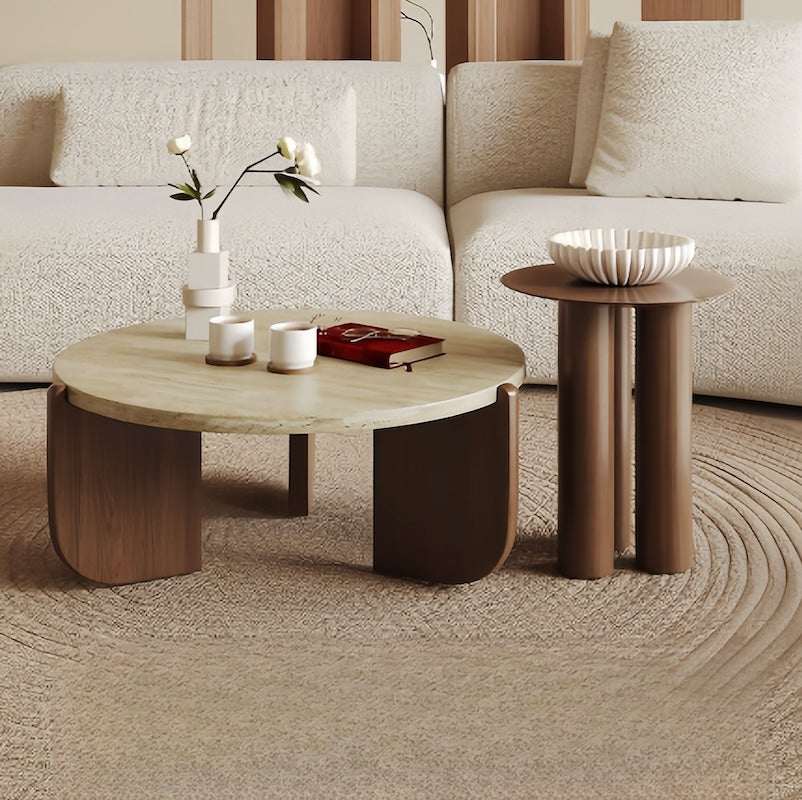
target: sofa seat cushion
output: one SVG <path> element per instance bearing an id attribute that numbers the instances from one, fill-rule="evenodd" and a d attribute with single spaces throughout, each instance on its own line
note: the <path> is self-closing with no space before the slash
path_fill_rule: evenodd
<path id="1" fill-rule="evenodd" d="M 185 279 L 187 255 L 194 247 L 196 211 L 188 204 L 173 202 L 164 188 L 146 187 L 104 188 L 50 188 L 0 187 L 0 306 L 4 311 L 0 352 L 0 380 L 48 378 L 55 354 L 71 343 L 103 330 L 157 318 L 182 315 L 181 286 Z M 360 187 L 327 187 L 307 205 L 288 199 L 279 187 L 243 187 L 233 194 L 220 218 L 222 245 L 230 251 L 232 276 L 239 286 L 238 308 L 318 306 L 400 311 L 450 319 L 453 291 L 449 243 L 442 209 L 428 197 L 410 190 Z"/>
<path id="2" fill-rule="evenodd" d="M 802 404 L 802 224 L 802 204 L 776 204 L 648 198 L 605 198 L 589 195 L 585 190 L 535 189 L 502 191 L 476 195 L 450 208 L 450 218 L 455 264 L 455 316 L 459 320 L 489 328 L 516 341 L 526 352 L 528 379 L 534 382 L 555 383 L 557 371 L 556 304 L 514 293 L 499 284 L 500 275 L 518 267 L 548 262 L 547 239 L 556 232 L 585 227 L 630 227 L 684 234 L 695 238 L 698 251 L 693 265 L 729 275 L 738 282 L 737 292 L 695 308 L 695 390 L 700 393 L 798 404 Z"/>

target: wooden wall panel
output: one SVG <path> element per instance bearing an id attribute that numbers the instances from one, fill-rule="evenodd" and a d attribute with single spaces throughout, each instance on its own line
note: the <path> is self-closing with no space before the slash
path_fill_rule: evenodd
<path id="1" fill-rule="evenodd" d="M 546 59 L 581 59 L 589 27 L 589 0 L 446 0 L 446 60 L 448 69 L 465 61 L 492 61 Z"/>
<path id="2" fill-rule="evenodd" d="M 473 61 L 497 61 L 497 43 L 498 39 L 497 28 L 498 13 L 497 6 L 497 0 L 468 0 L 467 8 L 468 18 L 467 24 L 468 34 L 468 60 Z"/>
<path id="3" fill-rule="evenodd" d="M 372 60 L 393 61 L 401 61 L 400 0 L 371 0 L 371 56 Z"/>
<path id="4" fill-rule="evenodd" d="M 446 67 L 447 71 L 458 64 L 468 62 L 468 0 L 446 0 Z"/>
<path id="5" fill-rule="evenodd" d="M 212 0 L 182 0 L 182 58 L 186 60 L 204 60 L 212 58 Z"/>
<path id="6" fill-rule="evenodd" d="M 538 59 L 540 56 L 540 5 L 529 0 L 497 0 L 497 61 Z"/>
<path id="7" fill-rule="evenodd" d="M 647 21 L 668 20 L 739 20 L 743 18 L 743 5 L 742 0 L 642 0 L 642 18 Z"/>
<path id="8" fill-rule="evenodd" d="M 352 57 L 352 45 L 353 5 L 352 0 L 307 0 L 306 21 L 306 57 L 315 60 L 335 60 Z"/>
<path id="9" fill-rule="evenodd" d="M 401 40 L 400 0 L 257 0 L 257 59 L 272 59 L 346 60 L 351 59 L 400 60 Z"/>

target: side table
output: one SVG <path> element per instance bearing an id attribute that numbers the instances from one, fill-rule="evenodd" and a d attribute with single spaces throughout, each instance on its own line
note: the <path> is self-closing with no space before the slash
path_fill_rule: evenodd
<path id="1" fill-rule="evenodd" d="M 515 270 L 502 276 L 502 284 L 518 292 L 559 302 L 558 340 L 559 442 L 558 555 L 560 571 L 567 577 L 589 579 L 610 575 L 614 566 L 614 551 L 624 549 L 631 541 L 632 500 L 631 349 L 631 313 L 636 311 L 636 415 L 635 438 L 636 484 L 635 533 L 637 565 L 646 571 L 659 574 L 683 572 L 693 566 L 693 540 L 691 470 L 692 365 L 692 305 L 724 294 L 736 288 L 732 279 L 693 267 L 666 281 L 646 286 L 613 287 L 581 282 L 552 264 Z"/>

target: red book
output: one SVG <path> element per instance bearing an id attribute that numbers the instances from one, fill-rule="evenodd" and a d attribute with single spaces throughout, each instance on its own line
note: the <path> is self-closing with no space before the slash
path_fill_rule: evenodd
<path id="1" fill-rule="evenodd" d="M 423 335 L 416 331 L 405 329 L 390 329 L 350 322 L 318 330 L 318 353 L 323 356 L 343 359 L 381 368 L 392 368 L 441 355 L 443 339 Z"/>

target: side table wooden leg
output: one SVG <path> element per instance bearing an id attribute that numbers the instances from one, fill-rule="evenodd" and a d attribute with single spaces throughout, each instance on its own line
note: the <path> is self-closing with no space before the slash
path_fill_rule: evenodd
<path id="1" fill-rule="evenodd" d="M 558 395 L 559 451 L 558 556 L 560 572 L 567 577 L 583 579 L 599 578 L 611 574 L 614 567 L 614 450 L 613 441 L 614 317 L 609 305 L 563 301 L 559 303 L 559 378 Z"/>
<path id="2" fill-rule="evenodd" d="M 615 376 L 614 391 L 615 413 L 614 435 L 615 485 L 615 550 L 620 553 L 627 549 L 633 542 L 632 530 L 633 512 L 633 460 L 632 379 L 632 309 L 628 307 L 616 307 L 613 311 L 615 322 Z"/>
<path id="3" fill-rule="evenodd" d="M 131 424 L 92 414 L 69 404 L 64 385 L 54 384 L 48 391 L 48 432 L 47 455 L 50 534 L 54 548 L 63 561 L 82 577 L 105 584 L 124 584 L 194 572 L 201 568 L 200 490 L 201 484 L 201 434 Z"/>
<path id="4" fill-rule="evenodd" d="M 637 314 L 636 360 L 636 563 L 646 571 L 659 574 L 683 572 L 693 565 L 691 431 L 692 405 L 692 351 L 691 304 L 639 308 Z"/>
<path id="5" fill-rule="evenodd" d="M 383 430 L 374 431 L 374 571 L 429 582 L 455 584 L 477 581 L 504 563 L 513 544 L 517 530 L 518 478 L 518 390 L 505 384 L 498 389 L 496 404 L 453 418 Z"/>
<path id="6" fill-rule="evenodd" d="M 314 482 L 315 440 L 314 434 L 291 434 L 289 438 L 289 478 L 288 507 L 290 516 L 307 516 L 310 511 L 312 501 Z"/>

